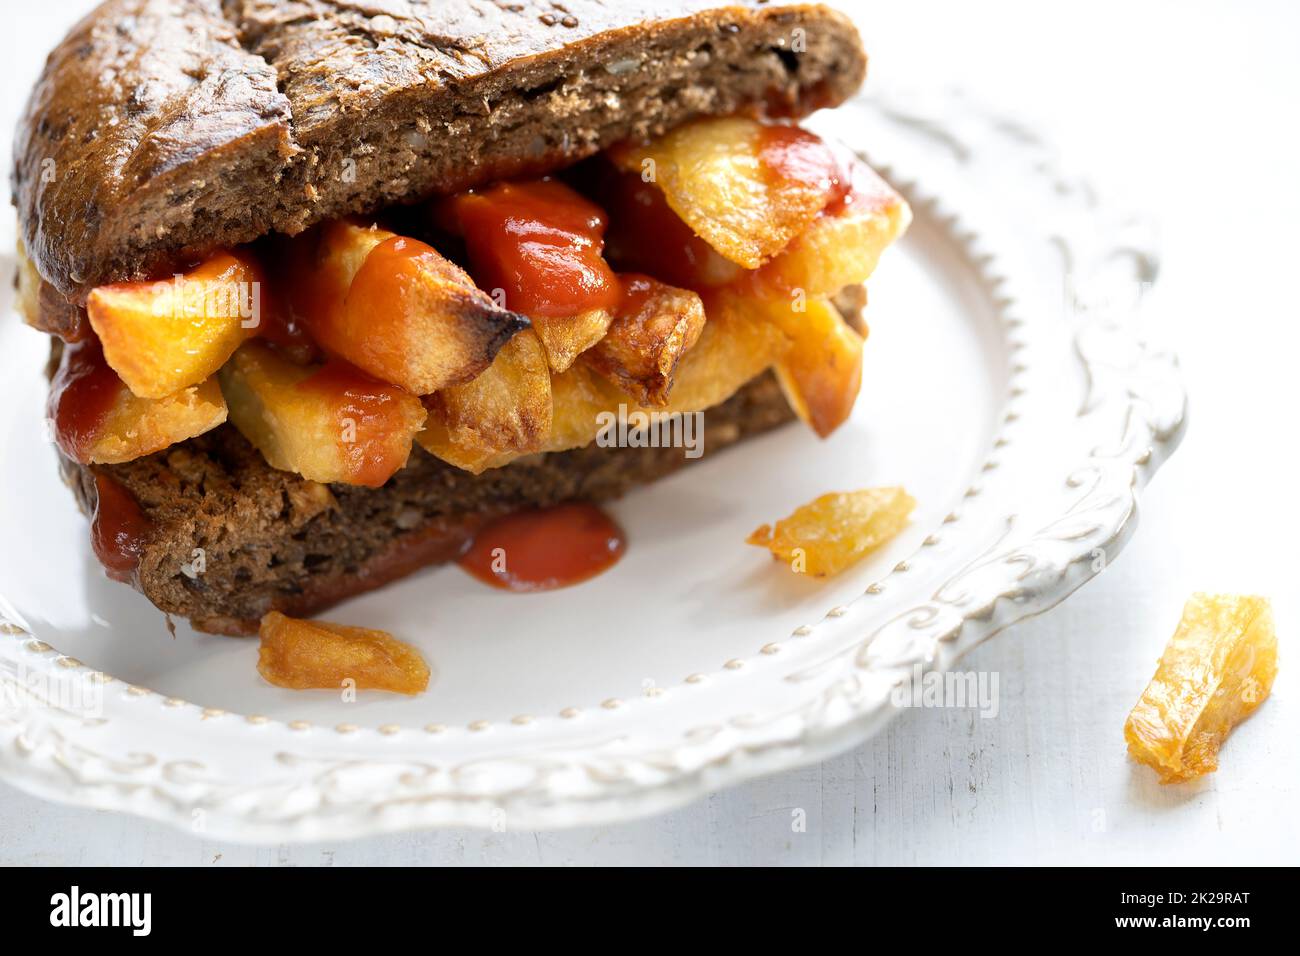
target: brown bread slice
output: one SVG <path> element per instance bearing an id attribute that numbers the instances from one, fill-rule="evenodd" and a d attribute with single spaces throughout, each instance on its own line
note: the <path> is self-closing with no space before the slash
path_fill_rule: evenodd
<path id="1" fill-rule="evenodd" d="M 690 118 L 754 108 L 794 117 L 847 99 L 863 80 L 866 59 L 851 21 L 826 7 L 748 2 L 721 5 L 705 0 L 608 2 L 585 0 L 372 0 L 109 0 L 80 23 L 52 53 L 19 125 L 12 186 L 25 246 L 44 278 L 79 305 L 95 284 L 142 276 L 209 249 L 249 241 L 272 231 L 295 233 L 323 219 L 408 202 L 511 175 L 563 167 L 627 137 L 657 134 Z"/>
<path id="2" fill-rule="evenodd" d="M 94 285 L 149 275 L 208 251 L 350 213 L 367 213 L 512 175 L 557 170 L 628 137 L 655 135 L 694 117 L 751 110 L 795 117 L 843 101 L 861 84 L 867 62 L 852 22 L 825 7 L 762 2 L 529 0 L 109 0 L 83 20 L 51 55 L 19 125 L 12 185 L 23 245 L 37 268 L 23 279 L 29 320 L 55 334 L 73 337 L 84 329 L 84 298 Z M 303 616 L 455 554 L 476 529 L 496 514 L 573 499 L 607 500 L 670 472 L 685 462 L 682 449 L 580 449 L 470 477 L 415 449 L 410 464 L 381 490 L 319 485 L 271 467 L 229 426 L 133 463 L 89 468 L 64 461 L 64 470 L 84 509 L 94 511 L 95 472 L 107 473 L 133 493 L 156 528 L 140 564 L 137 585 L 158 607 L 216 633 L 250 633 L 267 609 Z M 708 454 L 792 419 L 784 397 L 768 375 L 705 415 Z M 205 551 L 204 572 L 185 574 L 196 547 Z"/>
<path id="3" fill-rule="evenodd" d="M 607 501 L 676 470 L 687 462 L 682 448 L 588 448 L 548 455 L 474 476 L 440 462 L 416 446 L 409 465 L 380 489 L 319 484 L 273 468 L 229 425 L 157 454 L 122 465 L 86 467 L 63 459 L 64 473 L 87 515 L 95 511 L 95 473 L 110 475 L 132 493 L 156 529 L 140 561 L 137 586 L 162 611 L 189 619 L 198 630 L 234 635 L 255 633 L 261 615 L 272 609 L 297 617 L 315 614 L 348 597 L 377 588 L 421 567 L 453 559 L 487 520 L 509 512 L 574 500 Z M 793 416 L 775 379 L 768 373 L 704 415 L 704 458 L 745 438 L 791 421 Z M 186 574 L 197 547 L 203 549 L 203 573 Z"/>

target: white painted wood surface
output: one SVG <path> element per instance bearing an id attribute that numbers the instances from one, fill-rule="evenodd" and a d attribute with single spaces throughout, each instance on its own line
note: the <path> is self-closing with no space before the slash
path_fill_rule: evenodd
<path id="1" fill-rule="evenodd" d="M 1191 427 L 1183 447 L 1149 488 L 1137 537 L 1111 569 L 1056 611 L 1003 635 L 971 656 L 968 667 L 998 673 L 1001 709 L 991 720 L 967 710 L 911 710 L 879 737 L 835 760 L 731 790 L 670 815 L 622 826 L 554 833 L 433 832 L 340 844 L 257 849 L 220 844 L 128 818 L 47 804 L 0 785 L 0 864 L 627 864 L 1300 863 L 1300 769 L 1293 646 L 1297 619 L 1296 387 L 1300 308 L 1295 288 L 1300 157 L 1295 120 L 1300 74 L 1293 43 L 1300 34 L 1300 8 L 1286 2 L 923 3 L 851 3 L 873 57 L 871 84 L 913 88 L 962 86 L 971 96 L 1029 120 L 1058 143 L 1071 166 L 1162 222 L 1164 271 L 1149 304 L 1173 330 L 1192 393 Z M 1178 617 L 1182 602 L 1192 590 L 1253 591 L 1274 598 L 1282 644 L 1281 672 L 1271 700 L 1228 742 L 1218 773 L 1195 784 L 1163 789 L 1126 759 L 1120 728 Z M 54 0 L 5 9 L 2 128 L 11 129 L 43 53 L 90 2 Z"/>

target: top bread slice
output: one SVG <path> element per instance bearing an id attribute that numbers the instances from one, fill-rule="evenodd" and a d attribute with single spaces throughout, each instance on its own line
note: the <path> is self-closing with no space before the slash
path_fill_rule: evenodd
<path id="1" fill-rule="evenodd" d="M 77 305 L 95 285 L 145 276 L 216 247 L 237 245 L 274 231 L 294 234 L 320 221 L 480 185 L 490 180 L 559 169 L 626 138 L 656 135 L 691 118 L 757 108 L 773 115 L 798 116 L 847 99 L 863 81 L 867 60 L 852 22 L 824 6 L 750 2 L 721 5 L 705 0 L 564 0 L 109 0 L 84 19 L 51 54 L 17 131 L 13 188 L 25 248 L 44 279 Z"/>

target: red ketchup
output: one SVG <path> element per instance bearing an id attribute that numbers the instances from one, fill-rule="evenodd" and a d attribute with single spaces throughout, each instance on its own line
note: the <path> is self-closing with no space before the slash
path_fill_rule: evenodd
<path id="1" fill-rule="evenodd" d="M 126 388 L 105 360 L 98 340 L 92 337 L 78 343 L 64 346 L 59 368 L 52 382 L 46 411 L 54 425 L 54 436 L 59 449 L 71 459 L 85 463 L 106 417 Z"/>
<path id="2" fill-rule="evenodd" d="M 766 174 L 775 181 L 819 186 L 825 190 L 827 200 L 822 214 L 833 215 L 842 210 L 849 201 L 852 190 L 851 180 L 832 149 L 817 136 L 795 126 L 771 125 L 763 128 L 759 144 L 759 160 Z"/>
<path id="3" fill-rule="evenodd" d="M 278 286 L 264 283 L 263 288 L 260 323 L 256 331 L 257 336 L 274 346 L 295 364 L 308 365 L 319 360 L 323 354 L 309 334 L 299 315 L 293 310 Z"/>
<path id="4" fill-rule="evenodd" d="M 141 555 L 152 531 L 152 525 L 129 490 L 107 474 L 95 474 L 96 502 L 92 519 L 91 537 L 93 550 L 111 579 L 126 583 L 131 583 L 137 571 Z"/>
<path id="5" fill-rule="evenodd" d="M 459 560 L 461 567 L 484 582 L 502 589 L 518 592 L 547 591 L 575 585 L 605 571 L 619 560 L 625 551 L 626 543 L 622 530 L 600 508 L 588 503 L 574 502 L 542 510 L 516 513 L 493 521 L 480 530 L 470 547 Z"/>
<path id="6" fill-rule="evenodd" d="M 374 488 L 382 486 L 401 465 L 393 461 L 389 444 L 383 440 L 402 418 L 399 402 L 404 390 L 374 378 L 345 361 L 332 359 L 321 368 L 297 384 L 296 389 L 311 396 L 313 400 L 332 404 L 340 438 L 337 445 L 346 455 L 353 483 Z"/>
<path id="7" fill-rule="evenodd" d="M 105 361 L 98 340 L 92 337 L 76 344 L 65 345 L 59 369 L 52 382 L 48 411 L 54 425 L 56 443 L 64 455 L 85 465 L 107 415 L 126 388 Z M 152 531 L 152 525 L 131 493 L 117 481 L 102 472 L 94 473 L 96 497 L 92 518 L 91 539 L 93 550 L 111 579 L 128 583 L 132 581 L 145 545 Z"/>
<path id="8" fill-rule="evenodd" d="M 448 200 L 443 215 L 464 238 L 475 283 L 490 294 L 498 288 L 505 292 L 504 306 L 512 311 L 541 318 L 566 318 L 597 309 L 614 309 L 620 298 L 619 282 L 603 256 L 607 217 L 601 208 L 559 181 L 547 180 L 499 184 L 484 190 L 461 194 Z"/>

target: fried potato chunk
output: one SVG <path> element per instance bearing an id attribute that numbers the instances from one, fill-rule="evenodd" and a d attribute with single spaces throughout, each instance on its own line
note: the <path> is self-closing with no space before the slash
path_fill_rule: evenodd
<path id="1" fill-rule="evenodd" d="M 380 690 L 415 696 L 427 690 L 431 671 L 417 650 L 384 631 L 317 621 L 300 620 L 272 611 L 263 617 L 259 631 L 260 639 L 258 671 L 272 685 L 295 690 L 310 689 L 339 690 L 349 686 L 358 690 Z"/>
<path id="2" fill-rule="evenodd" d="M 297 473 L 308 479 L 324 483 L 336 482 L 371 487 L 380 487 L 408 461 L 414 437 L 423 426 L 427 415 L 419 399 L 397 387 L 374 379 L 339 361 L 315 368 L 298 366 L 258 341 L 244 345 L 220 372 L 221 387 L 229 405 L 231 421 L 273 467 Z"/>
<path id="3" fill-rule="evenodd" d="M 559 180 L 545 179 L 504 183 L 450 197 L 434 205 L 434 216 L 442 227 L 463 239 L 473 275 L 482 288 L 500 297 L 501 304 L 529 317 L 544 347 L 552 372 L 562 372 L 606 334 L 620 295 L 618 280 L 603 256 L 607 219 L 604 210 Z"/>
<path id="4" fill-rule="evenodd" d="M 1124 732 L 1130 757 L 1153 768 L 1165 784 L 1190 780 L 1217 769 L 1219 749 L 1233 727 L 1250 715 L 1269 695 L 1277 670 L 1277 641 L 1270 602 L 1261 597 L 1197 593 L 1186 603 L 1179 626 L 1167 645 L 1153 677 L 1125 723 Z"/>
<path id="5" fill-rule="evenodd" d="M 428 427 L 416 437 L 421 446 L 438 458 L 474 474 L 541 450 L 552 428 L 551 378 L 545 352 L 536 333 L 529 329 L 516 335 L 499 353 L 489 369 L 469 383 L 445 389 L 425 400 L 429 413 Z"/>
<path id="6" fill-rule="evenodd" d="M 899 486 L 823 495 L 795 510 L 789 517 L 779 520 L 774 527 L 766 524 L 755 530 L 746 543 L 769 549 L 776 560 L 788 563 L 796 572 L 822 577 L 838 574 L 896 536 L 904 528 L 915 505 L 915 500 Z"/>
<path id="7" fill-rule="evenodd" d="M 705 300 L 707 319 L 695 345 L 688 350 L 678 365 L 674 382 L 666 404 L 656 410 L 671 412 L 691 412 L 709 409 L 730 398 L 745 384 L 768 369 L 789 351 L 792 340 L 759 309 L 747 299 L 728 290 L 709 295 Z"/>
<path id="8" fill-rule="evenodd" d="M 497 306 L 464 271 L 428 245 L 354 220 L 340 220 L 326 224 L 317 231 L 291 241 L 285 257 L 290 304 L 293 315 L 325 349 L 376 377 L 420 396 L 466 382 L 485 371 L 505 342 L 528 324 L 525 319 Z"/>
<path id="9" fill-rule="evenodd" d="M 162 398 L 204 381 L 214 374 L 244 341 L 254 335 L 261 320 L 263 278 L 261 268 L 249 252 L 217 252 L 193 270 L 166 280 L 118 283 L 93 289 L 87 301 L 89 322 L 102 343 L 105 358 L 133 393 L 141 398 Z"/>
<path id="10" fill-rule="evenodd" d="M 64 347 L 58 370 L 52 382 L 48 410 L 57 444 L 65 455 L 81 464 L 114 464 L 135 460 L 218 427 L 227 420 L 227 407 L 215 377 L 162 398 L 141 398 L 131 393 L 105 361 L 96 341 L 92 340 Z"/>
<path id="11" fill-rule="evenodd" d="M 850 158 L 846 160 L 852 185 L 843 205 L 819 215 L 778 255 L 759 270 L 756 276 L 758 283 L 778 291 L 802 290 L 809 296 L 834 295 L 846 287 L 866 282 L 874 271 L 882 252 L 906 232 L 912 217 L 908 203 L 871 169 L 856 159 Z"/>
<path id="12" fill-rule="evenodd" d="M 544 378 L 545 360 L 540 344 L 528 345 L 532 332 L 519 334 L 482 379 L 425 400 L 430 410 L 429 425 L 417 439 L 426 450 L 451 464 L 477 474 L 537 452 L 557 452 L 585 446 L 598 437 L 603 421 L 625 404 L 628 412 L 688 413 L 716 406 L 772 365 L 790 346 L 788 338 L 758 310 L 733 307 L 726 296 L 720 296 L 695 344 L 680 361 L 668 403 L 658 407 L 640 406 L 636 399 L 593 370 L 584 360 L 564 372 Z"/>
<path id="13" fill-rule="evenodd" d="M 610 152 L 616 166 L 659 184 L 670 207 L 719 254 L 747 269 L 756 269 L 785 248 L 834 199 L 840 186 L 838 162 L 831 150 L 811 133 L 790 126 L 768 126 L 750 118 L 701 119 L 678 127 L 646 146 L 624 145 Z"/>
<path id="14" fill-rule="evenodd" d="M 610 328 L 614 318 L 608 310 L 594 309 L 574 316 L 554 317 L 535 316 L 531 318 L 532 326 L 543 346 L 550 370 L 559 373 L 568 370 L 578 357 L 602 341 Z"/>
<path id="15" fill-rule="evenodd" d="M 646 276 L 630 275 L 623 277 L 624 293 L 618 316 L 611 325 L 607 335 L 584 356 L 585 362 L 643 405 L 662 406 L 666 404 L 674 382 L 675 371 L 684 354 L 697 342 L 705 324 L 704 305 L 697 294 L 660 283 Z"/>
<path id="16" fill-rule="evenodd" d="M 621 402 L 626 403 L 627 397 L 584 363 L 578 363 L 564 373 L 551 376 L 552 404 L 552 425 L 542 450 L 548 452 L 562 451 L 585 446 L 594 440 L 600 431 L 602 414 L 615 410 Z"/>
<path id="17" fill-rule="evenodd" d="M 799 300 L 797 308 L 793 300 L 770 299 L 761 301 L 761 306 L 774 323 L 791 339 L 792 347 L 775 365 L 778 379 L 793 409 L 820 437 L 827 438 L 850 416 L 860 390 L 862 373 L 863 339 L 843 318 L 828 298 L 817 296 Z"/>
<path id="18" fill-rule="evenodd" d="M 23 242 L 19 239 L 16 249 L 17 266 L 15 278 L 15 293 L 14 308 L 27 325 L 42 331 L 53 332 L 44 327 L 41 320 L 40 293 L 43 280 L 35 264 L 26 254 Z"/>

